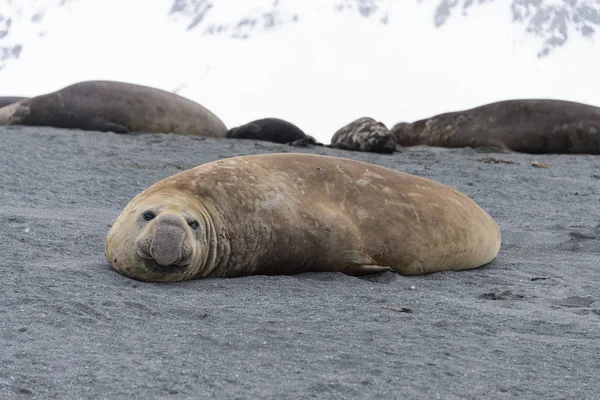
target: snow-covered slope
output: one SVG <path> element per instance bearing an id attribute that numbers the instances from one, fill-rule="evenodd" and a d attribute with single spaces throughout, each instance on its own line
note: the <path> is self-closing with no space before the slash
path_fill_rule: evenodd
<path id="1" fill-rule="evenodd" d="M 561 98 L 600 105 L 600 53 L 596 31 L 600 25 L 600 4 L 595 0 L 302 0 L 0 0 L 0 95 L 34 95 L 52 91 L 84 79 L 111 79 L 149 85 L 179 93 L 212 109 L 229 127 L 271 115 L 290 120 L 327 144 L 336 128 L 360 116 L 373 116 L 389 125 L 508 98 L 529 97 Z"/>

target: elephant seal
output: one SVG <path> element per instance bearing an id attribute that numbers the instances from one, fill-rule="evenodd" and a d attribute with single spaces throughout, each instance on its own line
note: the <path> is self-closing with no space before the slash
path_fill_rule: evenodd
<path id="1" fill-rule="evenodd" d="M 437 182 L 376 165 L 344 158 L 298 153 L 274 153 L 228 158 L 201 165 L 158 181 L 133 198 L 114 222 L 106 237 L 105 254 L 112 267 L 121 274 L 137 280 L 159 282 L 211 277 L 234 277 L 256 274 L 268 275 L 323 271 L 337 271 L 351 275 L 393 270 L 404 275 L 426 274 L 440 271 L 476 268 L 490 262 L 498 253 L 501 243 L 500 231 L 494 220 L 470 198 L 455 189 Z"/>
<path id="2" fill-rule="evenodd" d="M 356 151 L 372 152 L 379 153 L 393 153 L 396 148 L 396 138 L 383 123 L 377 121 L 369 117 L 362 117 L 348 124 L 336 131 L 332 138 L 330 147 Z"/>
<path id="3" fill-rule="evenodd" d="M 396 137 L 400 146 L 424 145 L 442 147 L 456 147 L 489 148 L 499 150 L 536 154 L 549 153 L 590 154 L 600 154 L 600 108 L 580 103 L 559 100 L 537 99 L 523 99 L 497 102 L 467 110 L 442 114 L 410 123 L 398 123 L 391 130 Z"/>
<path id="4" fill-rule="evenodd" d="M 6 96 L 0 96 L 0 108 L 18 102 L 22 100 L 28 99 L 28 97 L 7 96 Z"/>
<path id="5" fill-rule="evenodd" d="M 249 139 L 274 142 L 283 144 L 298 145 L 319 144 L 314 138 L 306 134 L 297 126 L 287 121 L 276 118 L 265 118 L 250 122 L 246 124 L 230 129 L 227 133 L 227 138 L 242 139 Z"/>
<path id="6" fill-rule="evenodd" d="M 225 137 L 227 129 L 223 122 L 209 110 L 194 102 L 178 95 L 158 89 L 139 85 L 112 81 L 85 81 L 68 86 L 58 91 L 24 100 L 0 109 L 0 125 L 28 125 L 100 131 L 111 131 L 117 133 L 143 132 L 152 133 L 171 133 L 212 137 Z"/>

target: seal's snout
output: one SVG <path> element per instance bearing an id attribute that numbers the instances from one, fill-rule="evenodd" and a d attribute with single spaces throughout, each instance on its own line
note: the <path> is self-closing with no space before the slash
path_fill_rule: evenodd
<path id="1" fill-rule="evenodd" d="M 150 246 L 150 254 L 156 261 L 159 265 L 166 266 L 173 265 L 179 263 L 183 256 L 183 250 L 186 233 L 186 223 L 184 219 L 174 214 L 165 214 L 155 218 L 152 240 Z"/>
<path id="2" fill-rule="evenodd" d="M 391 154 L 392 153 L 396 150 L 397 142 L 396 138 L 391 133 L 390 135 L 389 130 L 384 137 L 386 138 L 380 142 L 379 145 L 374 147 L 373 151 L 376 152 L 383 153 L 387 153 Z"/>

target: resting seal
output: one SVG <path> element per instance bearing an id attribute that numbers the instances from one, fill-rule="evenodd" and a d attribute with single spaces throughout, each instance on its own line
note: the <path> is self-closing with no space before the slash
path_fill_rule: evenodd
<path id="1" fill-rule="evenodd" d="M 395 135 L 400 146 L 409 146 L 422 145 L 444 147 L 485 147 L 534 154 L 549 153 L 600 154 L 600 108 L 580 103 L 557 100 L 534 99 L 500 101 L 464 111 L 447 113 L 420 120 L 413 123 L 398 123 L 390 130 Z"/>
<path id="2" fill-rule="evenodd" d="M 18 102 L 29 98 L 25 97 L 7 96 L 4 96 L 0 97 L 0 108 Z"/>
<path id="3" fill-rule="evenodd" d="M 356 151 L 372 152 L 379 153 L 393 153 L 396 148 L 396 139 L 394 135 L 390 133 L 385 124 L 376 121 L 372 118 L 368 117 L 363 117 L 352 122 L 339 129 L 332 137 L 330 147 Z"/>
<path id="4" fill-rule="evenodd" d="M 160 180 L 133 198 L 114 222 L 106 237 L 105 254 L 114 269 L 125 276 L 144 281 L 176 281 L 209 277 L 232 277 L 256 274 L 291 274 L 310 271 L 338 271 L 353 275 L 392 269 L 403 275 L 410 275 L 476 268 L 490 262 L 500 250 L 501 236 L 495 221 L 471 199 L 457 190 L 434 181 L 371 164 L 338 157 L 291 153 L 277 153 L 235 157 L 204 164 Z"/>
<path id="5" fill-rule="evenodd" d="M 134 84 L 110 81 L 87 81 L 74 84 L 55 92 L 20 101 L 0 109 L 0 125 L 28 125 L 124 133 L 137 132 L 172 133 L 213 137 L 225 137 L 227 131 L 226 127 L 218 117 L 202 106 L 179 95 L 158 89 Z"/>
<path id="6" fill-rule="evenodd" d="M 265 118 L 250 122 L 241 126 L 230 129 L 227 133 L 227 138 L 242 139 L 249 139 L 274 142 L 278 143 L 295 145 L 318 144 L 316 140 L 310 136 L 306 135 L 299 127 L 287 121 L 276 118 Z"/>

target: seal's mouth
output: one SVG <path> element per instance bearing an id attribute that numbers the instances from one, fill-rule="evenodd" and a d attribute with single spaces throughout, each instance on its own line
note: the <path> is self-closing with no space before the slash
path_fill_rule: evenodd
<path id="1" fill-rule="evenodd" d="M 149 271 L 153 273 L 167 274 L 180 273 L 187 267 L 190 265 L 188 264 L 174 264 L 165 266 L 160 264 L 154 259 L 143 259 L 145 267 Z"/>

